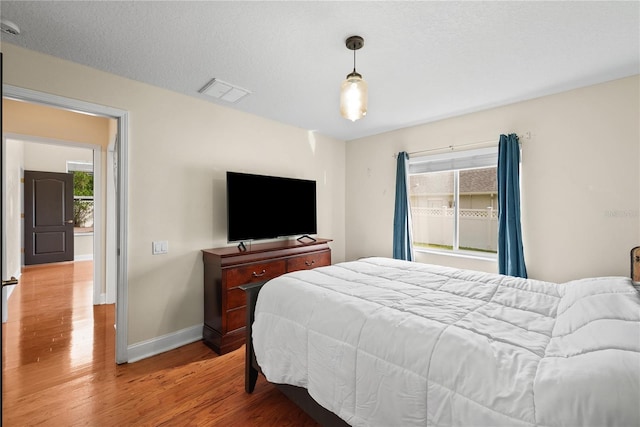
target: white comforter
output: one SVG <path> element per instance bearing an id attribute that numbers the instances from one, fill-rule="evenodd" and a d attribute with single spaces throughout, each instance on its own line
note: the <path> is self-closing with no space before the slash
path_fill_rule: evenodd
<path id="1" fill-rule="evenodd" d="M 640 298 L 629 279 L 618 277 L 587 279 L 557 284 L 382 258 L 367 259 L 287 274 L 265 284 L 258 297 L 253 335 L 257 360 L 268 381 L 305 387 L 316 401 L 354 426 L 640 426 Z"/>

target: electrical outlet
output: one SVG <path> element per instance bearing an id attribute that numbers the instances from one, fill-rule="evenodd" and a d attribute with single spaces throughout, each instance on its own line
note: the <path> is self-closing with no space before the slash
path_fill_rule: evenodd
<path id="1" fill-rule="evenodd" d="M 153 241 L 152 244 L 152 254 L 155 255 L 160 254 L 164 254 L 168 253 L 168 241 Z"/>

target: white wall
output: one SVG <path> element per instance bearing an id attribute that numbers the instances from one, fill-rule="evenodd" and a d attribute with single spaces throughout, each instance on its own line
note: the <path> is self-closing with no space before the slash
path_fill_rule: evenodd
<path id="1" fill-rule="evenodd" d="M 121 109 L 129 112 L 130 122 L 129 136 L 128 301 L 128 341 L 130 345 L 203 324 L 203 270 L 201 249 L 226 245 L 225 172 L 229 170 L 270 174 L 318 180 L 318 236 L 334 239 L 331 245 L 333 262 L 344 261 L 345 247 L 345 142 L 247 114 L 225 107 L 130 80 L 4 43 L 4 83 L 21 87 Z M 151 255 L 151 242 L 155 240 L 169 240 L 169 254 Z M 258 212 L 267 212 L 268 207 L 255 207 Z"/>
<path id="2" fill-rule="evenodd" d="M 24 163 L 24 146 L 21 141 L 10 139 L 6 139 L 6 150 L 5 154 L 6 164 L 3 173 L 4 184 L 7 192 L 4 203 L 5 209 L 5 218 L 7 226 L 6 235 L 2 238 L 6 241 L 7 268 L 6 272 L 8 276 L 12 276 L 19 277 L 21 270 L 21 260 L 19 256 L 21 252 L 22 243 L 21 214 L 23 210 L 22 203 L 22 170 Z"/>
<path id="3" fill-rule="evenodd" d="M 392 233 L 395 187 L 395 153 L 402 151 L 413 152 L 438 147 L 498 139 L 501 133 L 531 133 L 531 139 L 523 141 L 522 174 L 523 240 L 529 277 L 558 282 L 589 276 L 629 274 L 629 250 L 640 243 L 640 137 L 639 76 L 635 76 L 515 104 L 352 141 L 347 142 L 347 197 L 346 214 L 347 244 L 346 259 L 353 259 L 368 255 L 392 256 Z M 417 260 L 486 271 L 497 271 L 495 262 L 421 254 Z"/>
<path id="4" fill-rule="evenodd" d="M 24 170 L 45 171 L 50 172 L 67 173 L 67 161 L 75 161 L 87 163 L 93 163 L 93 150 L 85 148 L 79 148 L 68 146 L 47 144 L 43 143 L 28 141 L 24 141 Z"/>
<path id="5" fill-rule="evenodd" d="M 4 138 L 3 145 L 2 185 L 3 195 L 3 218 L 4 224 L 3 233 L 2 256 L 3 280 L 12 277 L 20 278 L 22 261 L 20 256 L 22 244 L 22 221 L 21 214 L 23 210 L 22 205 L 22 186 L 21 182 L 24 157 L 24 151 L 23 144 L 19 141 Z M 8 318 L 8 310 L 7 301 L 14 290 L 15 286 L 2 287 L 2 321 L 6 322 Z"/>

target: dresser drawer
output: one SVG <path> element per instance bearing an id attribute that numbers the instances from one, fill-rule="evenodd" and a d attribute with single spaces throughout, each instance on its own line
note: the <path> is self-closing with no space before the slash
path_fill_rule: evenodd
<path id="1" fill-rule="evenodd" d="M 324 252 L 320 252 L 302 255 L 291 258 L 287 260 L 287 272 L 300 270 L 311 269 L 316 267 L 330 265 L 331 263 L 331 254 L 328 250 Z"/>
<path id="2" fill-rule="evenodd" d="M 226 280 L 224 281 L 227 289 L 255 282 L 268 280 L 283 274 L 286 272 L 286 260 L 278 260 L 269 262 L 249 264 L 244 266 L 233 267 L 226 270 Z"/>
<path id="3" fill-rule="evenodd" d="M 226 316 L 226 331 L 229 332 L 244 327 L 246 324 L 246 306 L 244 307 L 238 308 L 231 310 L 227 311 Z"/>
<path id="4" fill-rule="evenodd" d="M 238 287 L 227 290 L 226 299 L 226 309 L 231 309 L 241 307 L 246 305 L 246 293 Z"/>

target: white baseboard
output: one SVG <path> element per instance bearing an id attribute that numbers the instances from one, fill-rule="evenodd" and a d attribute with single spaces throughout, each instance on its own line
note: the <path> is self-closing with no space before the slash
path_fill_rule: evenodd
<path id="1" fill-rule="evenodd" d="M 132 363 L 179 347 L 188 344 L 195 342 L 202 339 L 203 324 L 200 324 L 158 337 L 131 345 L 127 347 L 128 357 L 128 363 Z"/>
<path id="2" fill-rule="evenodd" d="M 94 305 L 100 305 L 107 304 L 107 302 L 106 293 L 102 293 L 98 295 L 97 298 L 94 298 Z"/>
<path id="3" fill-rule="evenodd" d="M 93 256 L 93 254 L 85 254 L 83 255 L 74 255 L 74 261 L 90 261 L 94 259 Z"/>

